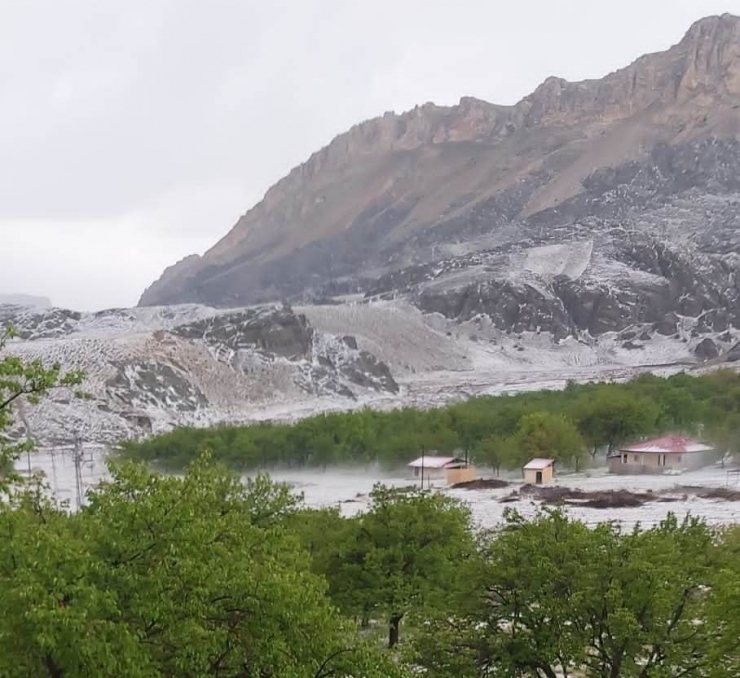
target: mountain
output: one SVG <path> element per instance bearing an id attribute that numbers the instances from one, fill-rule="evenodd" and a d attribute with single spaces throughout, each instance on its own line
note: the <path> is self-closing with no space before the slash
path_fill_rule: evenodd
<path id="1" fill-rule="evenodd" d="M 672 332 L 679 317 L 695 317 L 698 333 L 740 326 L 738 241 L 740 232 L 740 18 L 726 14 L 697 21 L 678 44 L 664 52 L 650 54 L 601 79 L 572 83 L 552 77 L 514 106 L 504 107 L 467 97 L 451 108 L 426 104 L 400 115 L 390 113 L 351 128 L 282 179 L 204 257 L 192 256 L 167 270 L 142 296 L 141 306 L 188 302 L 227 307 L 281 299 L 313 300 L 353 293 L 385 298 L 403 296 L 423 310 L 462 320 L 485 314 L 503 331 L 548 331 L 556 339 L 583 332 L 596 336 L 640 323 L 663 323 L 663 331 Z"/>
<path id="2" fill-rule="evenodd" d="M 0 305 L 0 326 L 10 323 L 20 332 L 7 351 L 87 371 L 86 400 L 61 391 L 23 414 L 18 430 L 46 443 L 70 442 L 75 436 L 102 443 L 187 424 L 294 418 L 329 409 L 438 405 L 460 397 L 564 386 L 568 380 L 625 379 L 643 370 L 663 373 L 740 366 L 740 18 L 727 15 L 697 21 L 678 44 L 598 80 L 570 83 L 552 77 L 515 106 L 503 107 L 466 97 L 455 107 L 427 105 L 362 123 L 338 137 L 279 182 L 204 257 L 192 256 L 167 270 L 143 295 L 139 308 L 84 315 L 63 309 Z"/>
<path id="3" fill-rule="evenodd" d="M 52 307 L 51 300 L 45 297 L 40 297 L 22 294 L 6 294 L 0 293 L 0 305 L 14 305 L 34 307 L 47 309 Z"/>

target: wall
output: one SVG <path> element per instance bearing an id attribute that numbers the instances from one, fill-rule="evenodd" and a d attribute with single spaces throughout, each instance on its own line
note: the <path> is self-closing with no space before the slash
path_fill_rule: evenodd
<path id="1" fill-rule="evenodd" d="M 423 471 L 424 485 L 426 486 L 428 481 L 437 482 L 442 481 L 446 481 L 447 477 L 445 469 L 431 468 L 424 467 Z M 412 479 L 420 483 L 422 474 L 422 470 L 419 466 L 412 469 Z"/>
<path id="2" fill-rule="evenodd" d="M 469 482 L 476 479 L 476 469 L 471 466 L 464 468 L 453 468 L 447 470 L 446 478 L 449 485 L 465 482 Z"/>
<path id="3" fill-rule="evenodd" d="M 665 454 L 665 465 L 660 464 L 661 455 L 629 452 L 623 452 L 621 456 L 612 457 L 608 459 L 608 466 L 609 472 L 617 474 L 661 474 L 667 470 L 698 469 L 708 464 L 710 460 L 706 453 L 685 453 L 681 455 L 671 454 Z M 622 456 L 626 454 L 628 463 L 624 463 Z"/>
<path id="4" fill-rule="evenodd" d="M 554 466 L 550 466 L 546 468 L 541 470 L 542 474 L 542 483 L 545 484 L 551 482 L 553 478 L 554 474 Z M 536 484 L 536 478 L 538 471 L 536 470 L 524 470 L 524 482 L 527 484 Z"/>

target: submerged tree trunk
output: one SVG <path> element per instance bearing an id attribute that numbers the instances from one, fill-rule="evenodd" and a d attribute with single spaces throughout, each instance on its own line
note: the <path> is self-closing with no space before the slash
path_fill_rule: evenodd
<path id="1" fill-rule="evenodd" d="M 403 615 L 401 614 L 393 614 L 390 619 L 389 626 L 389 643 L 388 645 L 389 649 L 393 649 L 397 645 L 399 641 L 400 629 L 400 623 L 402 619 Z"/>

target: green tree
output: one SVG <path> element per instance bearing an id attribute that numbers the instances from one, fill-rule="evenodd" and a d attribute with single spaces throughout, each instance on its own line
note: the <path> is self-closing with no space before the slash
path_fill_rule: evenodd
<path id="1" fill-rule="evenodd" d="M 479 446 L 482 440 L 488 436 L 492 429 L 491 421 L 483 409 L 466 404 L 462 406 L 453 406 L 449 410 L 450 429 L 456 434 L 456 438 L 464 453 L 466 460 Z"/>
<path id="2" fill-rule="evenodd" d="M 400 636 L 400 624 L 409 611 L 436 604 L 445 594 L 456 569 L 473 551 L 469 510 L 445 495 L 415 490 L 404 492 L 378 485 L 372 491 L 372 509 L 356 518 L 347 539 L 339 542 L 339 550 L 326 574 L 332 591 L 338 594 L 336 601 L 349 615 L 364 619 L 381 618 L 389 625 L 389 647 L 396 647 Z"/>
<path id="3" fill-rule="evenodd" d="M 618 446 L 633 437 L 651 432 L 655 429 L 660 412 L 658 407 L 651 400 L 631 394 L 619 392 L 611 389 L 607 390 L 602 389 L 595 395 L 591 395 L 583 401 L 577 414 L 577 426 L 583 437 L 591 449 L 594 456 L 600 446 L 607 445 L 610 453 Z"/>
<path id="4" fill-rule="evenodd" d="M 416 659 L 437 677 L 458 675 L 531 677 L 581 676 L 587 678 L 662 678 L 670 676 L 697 678 L 711 675 L 716 656 L 729 647 L 721 644 L 733 634 L 710 622 L 719 555 L 718 546 L 710 529 L 692 518 L 679 523 L 673 516 L 654 528 L 623 534 L 615 524 L 604 523 L 592 529 L 558 511 L 547 511 L 528 522 L 511 512 L 504 527 L 484 538 L 476 572 L 466 572 L 456 607 L 432 619 L 420 637 Z M 717 617 L 731 619 L 735 616 L 726 608 Z M 738 651 L 735 637 L 732 651 Z"/>
<path id="5" fill-rule="evenodd" d="M 12 407 L 23 400 L 33 404 L 37 403 L 39 399 L 53 389 L 65 387 L 74 388 L 82 382 L 84 375 L 82 371 L 73 371 L 63 372 L 61 365 L 56 363 L 46 367 L 40 360 L 27 361 L 8 353 L 8 343 L 16 335 L 11 327 L 0 332 L 0 489 L 7 488 L 8 481 L 18 479 L 12 472 L 14 462 L 21 453 L 30 449 L 31 442 L 13 444 L 7 433 L 13 422 Z"/>
<path id="6" fill-rule="evenodd" d="M 544 414 L 576 424 L 585 446 L 595 457 L 599 449 L 608 446 L 612 449 L 631 438 L 677 427 L 687 430 L 704 430 L 723 439 L 732 447 L 735 434 L 730 420 L 740 411 L 740 375 L 729 370 L 701 376 L 676 375 L 667 379 L 645 374 L 624 385 L 613 383 L 578 385 L 571 383 L 562 391 L 529 392 L 513 396 L 481 397 L 447 407 L 423 412 L 410 408 L 385 412 L 365 410 L 312 417 L 292 425 L 266 422 L 245 427 L 219 427 L 209 431 L 181 429 L 143 441 L 123 444 L 121 449 L 127 457 L 157 462 L 171 469 L 181 469 L 207 448 L 211 449 L 215 458 L 240 471 L 273 465 L 326 466 L 337 463 L 378 464 L 388 468 L 395 468 L 422 454 L 434 451 L 480 455 L 481 441 L 492 436 L 514 443 L 519 429 L 531 416 Z M 559 460 L 575 467 L 580 465 L 583 449 L 573 446 L 571 453 Z M 503 467 L 518 467 L 525 461 L 526 451 L 513 455 L 502 462 Z M 549 454 L 545 445 L 536 445 Z"/>
<path id="7" fill-rule="evenodd" d="M 715 445 L 717 456 L 724 464 L 724 460 L 727 455 L 736 456 L 740 453 L 740 412 L 736 413 L 729 413 L 716 423 L 711 423 L 707 430 L 707 438 Z"/>
<path id="8" fill-rule="evenodd" d="M 478 464 L 490 466 L 499 477 L 501 467 L 512 468 L 519 466 L 520 457 L 519 453 L 514 442 L 511 438 L 503 438 L 496 435 L 492 435 L 485 438 L 479 442 L 475 450 L 475 459 Z"/>
<path id="9" fill-rule="evenodd" d="M 315 678 L 319 676 L 395 676 L 400 670 L 388 659 L 359 639 L 339 616 L 325 595 L 325 581 L 310 571 L 310 558 L 289 528 L 295 505 L 287 499 L 285 490 L 262 479 L 246 487 L 229 474 L 201 460 L 181 478 L 162 476 L 132 464 L 113 469 L 113 479 L 92 492 L 89 505 L 73 516 L 28 491 L 13 495 L 13 500 L 0 507 L 0 533 L 3 539 L 0 566 L 0 674 L 9 678 L 41 677 L 142 676 Z"/>
<path id="10" fill-rule="evenodd" d="M 714 573 L 713 594 L 709 600 L 707 622 L 717 633 L 718 641 L 712 648 L 712 652 L 709 662 L 711 669 L 707 674 L 711 678 L 740 675 L 740 618 L 736 612 L 740 607 L 740 526 L 734 525 L 720 531 L 720 557 L 719 564 Z"/>
<path id="11" fill-rule="evenodd" d="M 512 443 L 517 451 L 518 466 L 533 457 L 540 457 L 553 458 L 558 461 L 570 463 L 577 471 L 584 452 L 584 443 L 575 426 L 562 416 L 545 412 L 536 412 L 522 418 Z"/>

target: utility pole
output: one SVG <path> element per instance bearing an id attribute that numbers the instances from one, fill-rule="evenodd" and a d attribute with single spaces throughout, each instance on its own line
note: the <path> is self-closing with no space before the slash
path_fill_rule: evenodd
<path id="1" fill-rule="evenodd" d="M 18 409 L 19 416 L 24 426 L 27 440 L 32 443 L 33 441 L 33 437 L 28 420 L 27 419 L 23 399 L 19 400 Z M 29 479 L 30 479 L 32 471 L 31 458 L 31 449 L 32 445 L 29 445 L 26 456 L 27 456 L 27 471 Z"/>
<path id="2" fill-rule="evenodd" d="M 82 476 L 82 465 L 84 453 L 80 436 L 76 433 L 73 454 L 73 458 L 75 470 L 76 496 L 78 509 L 82 508 L 84 497 L 84 486 Z"/>

